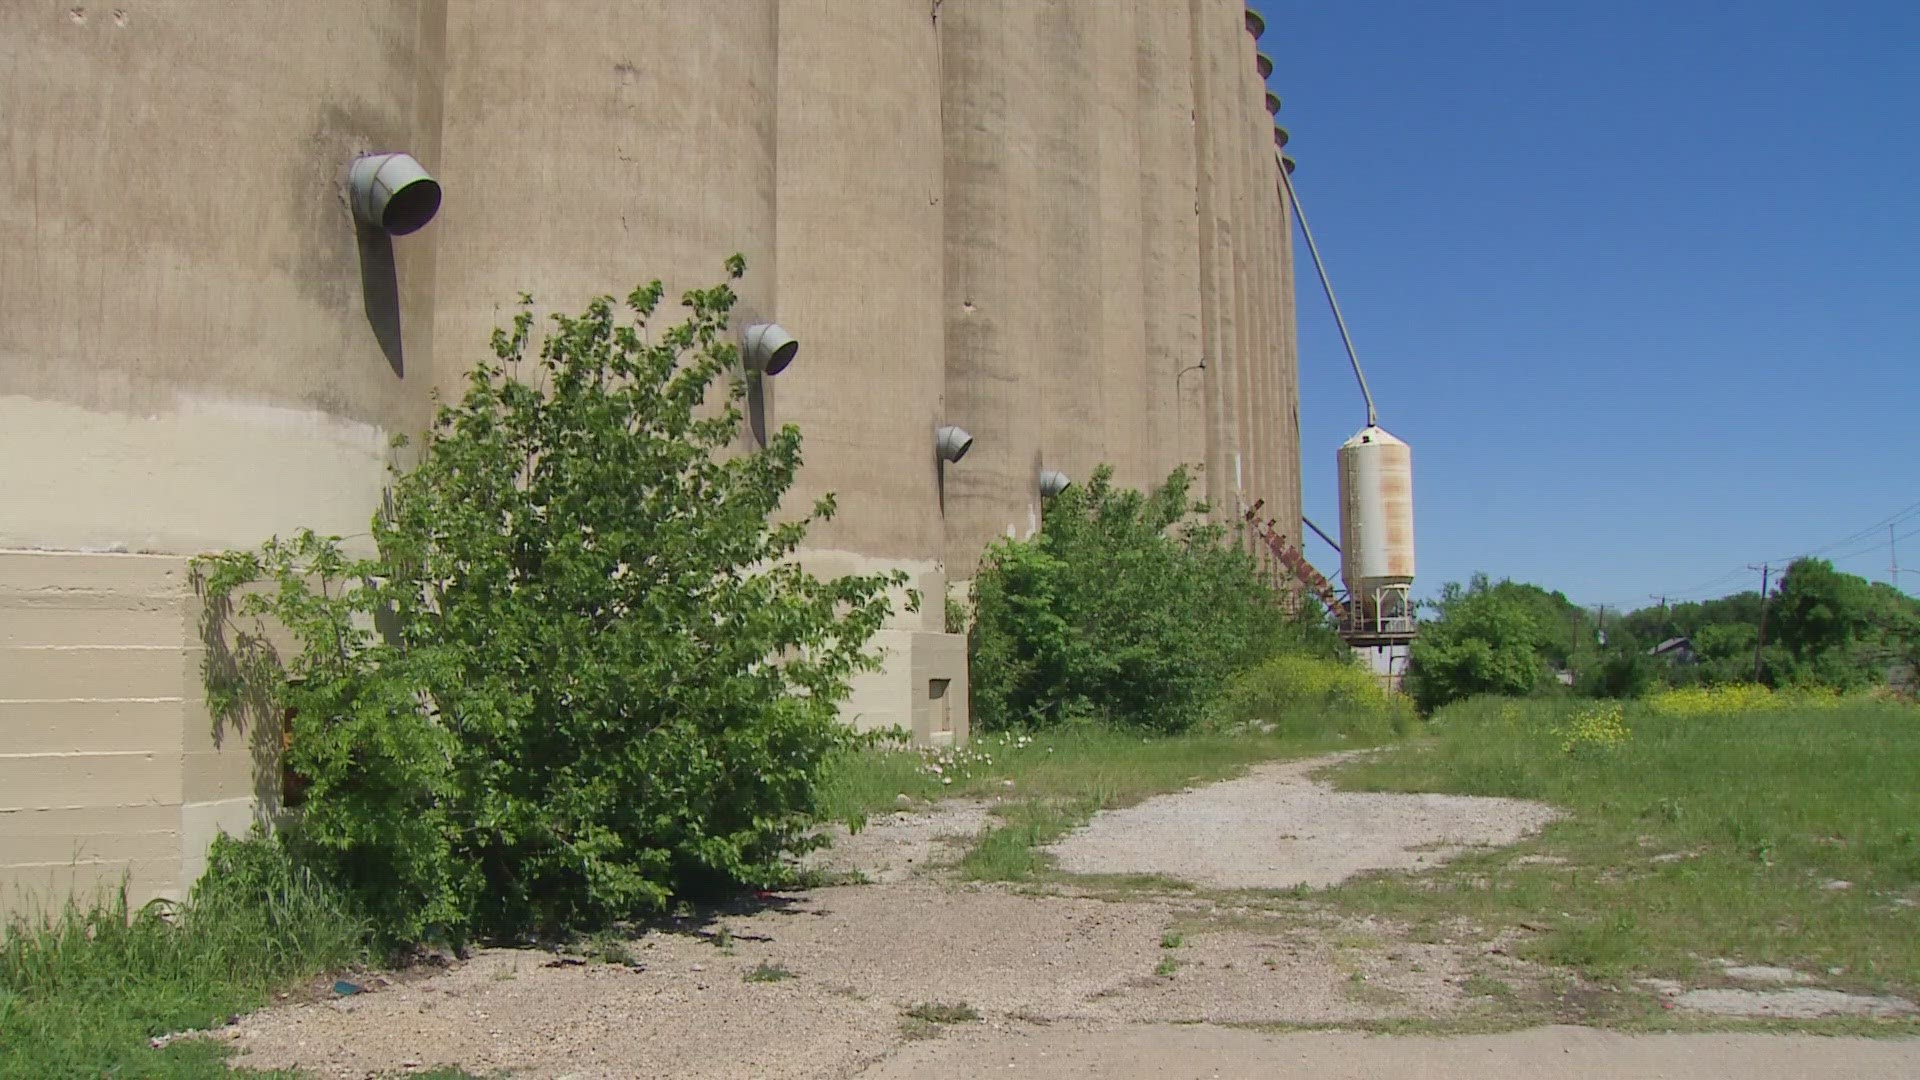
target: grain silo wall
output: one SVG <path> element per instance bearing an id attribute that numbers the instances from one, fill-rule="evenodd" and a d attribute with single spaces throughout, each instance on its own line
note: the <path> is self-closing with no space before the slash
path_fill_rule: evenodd
<path id="1" fill-rule="evenodd" d="M 819 575 L 904 570 L 925 600 L 916 613 L 901 606 L 876 642 L 883 667 L 858 679 L 845 712 L 857 726 L 909 728 L 924 742 L 965 740 L 967 691 L 964 637 L 944 633 L 945 555 L 935 431 L 943 419 L 945 333 L 942 304 L 945 250 L 939 30 L 923 0 L 781 0 L 779 10 L 777 200 L 778 317 L 803 343 L 801 358 L 787 375 L 764 381 L 778 421 L 800 426 L 805 463 L 788 503 L 799 512 L 830 491 L 837 498 L 837 517 L 811 529 L 802 560 Z"/>
<path id="2" fill-rule="evenodd" d="M 1246 402 L 1242 392 L 1235 207 L 1239 171 L 1236 166 L 1239 133 L 1233 101 L 1238 82 L 1230 58 L 1243 32 L 1238 5 L 1220 0 L 1191 0 L 1193 75 L 1199 173 L 1197 178 L 1201 244 L 1203 325 L 1210 336 L 1205 344 L 1209 442 L 1206 465 L 1208 498 L 1217 517 L 1237 519 L 1244 484 L 1243 431 Z"/>
<path id="3" fill-rule="evenodd" d="M 1259 238 L 1252 197 L 1250 148 L 1247 144 L 1246 69 L 1252 49 L 1245 28 L 1244 6 L 1236 0 L 1215 4 L 1221 20 L 1220 46 L 1213 58 L 1219 75 L 1219 108 L 1228 136 L 1221 141 L 1232 222 L 1232 305 L 1235 333 L 1234 382 L 1228 385 L 1236 407 L 1238 457 L 1235 461 L 1236 515 L 1255 501 L 1261 481 L 1258 441 L 1260 433 L 1257 371 L 1262 343 L 1255 275 Z"/>
<path id="4" fill-rule="evenodd" d="M 450 192 L 440 219 L 441 247 L 436 334 L 439 382 L 452 388 L 486 352 L 490 331 L 511 321 L 519 294 L 532 293 L 537 311 L 576 314 L 597 294 L 623 296 L 634 286 L 659 277 L 667 288 L 660 323 L 676 321 L 682 292 L 725 280 L 724 259 L 739 252 L 748 262 L 732 321 L 740 327 L 774 315 L 777 0 L 467 0 L 449 8 L 443 165 Z"/>
<path id="5" fill-rule="evenodd" d="M 1101 392 L 1101 414 L 1096 420 L 1104 431 L 1105 460 L 1113 465 L 1115 483 L 1144 490 L 1164 479 L 1155 451 L 1159 437 L 1151 395 L 1163 381 L 1146 344 L 1145 167 L 1141 96 L 1139 92 L 1142 29 L 1133 0 L 1085 6 L 1093 22 L 1087 48 L 1092 64 L 1090 115 L 1097 119 L 1097 202 L 1093 224 L 1094 264 L 1100 276 L 1099 321 L 1095 378 Z"/>
<path id="6" fill-rule="evenodd" d="M 945 415 L 976 435 L 976 445 L 961 465 L 946 469 L 943 492 L 948 574 L 955 582 L 970 579 L 985 547 L 1000 536 L 1026 536 L 1039 526 L 1037 475 L 1041 465 L 1041 426 L 1047 411 L 1040 330 L 1047 316 L 1037 294 L 1045 210 L 1036 190 L 1034 97 L 1043 78 L 1032 3 L 1027 0 L 955 0 L 940 11 L 945 261 Z"/>
<path id="7" fill-rule="evenodd" d="M 1193 468 L 1205 464 L 1208 439 L 1205 372 L 1195 368 L 1203 359 L 1201 284 L 1201 232 L 1198 213 L 1197 162 L 1191 19 L 1186 2 L 1160 0 L 1134 0 L 1137 50 L 1136 116 L 1139 122 L 1143 349 L 1149 406 L 1146 424 L 1150 475 L 1158 481 L 1183 462 Z M 1190 468 L 1197 483 L 1205 475 Z"/>
<path id="8" fill-rule="evenodd" d="M 274 755 L 272 733 L 215 724 L 202 704 L 200 618 L 186 557 L 201 551 L 251 545 L 302 526 L 363 537 L 383 483 L 388 435 L 417 428 L 424 415 L 434 245 L 357 236 L 343 191 L 350 158 L 373 149 L 409 149 L 430 164 L 437 153 L 442 5 L 379 0 L 245 7 L 209 0 L 111 7 L 35 1 L 0 5 L 0 63 L 7 71 L 0 202 L 0 582 L 0 908 L 60 901 L 67 893 L 127 882 L 131 904 L 178 893 L 197 875 L 215 829 L 244 832 L 277 778 L 255 775 L 253 754 Z"/>
<path id="9" fill-rule="evenodd" d="M 1082 483 L 1100 463 L 1111 460 L 1106 448 L 1105 401 L 1111 385 L 1101 361 L 1105 334 L 1100 243 L 1101 124 L 1095 82 L 1094 29 L 1104 7 L 1075 0 L 1028 0 L 1033 34 L 1013 44 L 1033 77 L 1029 96 L 1016 104 L 1032 112 L 1031 187 L 1037 226 L 1023 240 L 1036 246 L 1033 260 L 1039 272 L 1032 287 L 1037 306 L 1030 311 L 1035 348 L 1030 360 L 1041 380 L 1041 465 Z"/>
<path id="10" fill-rule="evenodd" d="M 1242 35 L 1238 54 L 1243 135 L 1243 158 L 1246 172 L 1248 244 L 1247 251 L 1248 295 L 1254 330 L 1248 366 L 1252 424 L 1251 447 L 1254 462 L 1249 500 L 1262 502 L 1262 521 L 1278 515 L 1279 477 L 1277 457 L 1276 358 L 1279 337 L 1274 262 L 1272 199 L 1266 179 L 1264 132 L 1270 129 L 1262 99 L 1264 86 L 1256 64 L 1256 39 L 1251 32 Z M 1265 551 L 1256 552 L 1265 560 Z"/>
<path id="11" fill-rule="evenodd" d="M 818 572 L 904 568 L 927 601 L 883 631 L 887 662 L 845 708 L 851 722 L 909 726 L 926 741 L 965 737 L 965 670 L 960 638 L 944 633 L 942 593 L 961 591 L 990 541 L 1039 527 L 1043 467 L 1083 481 L 1101 461 L 1138 487 L 1191 460 L 1222 519 L 1254 497 L 1299 512 L 1290 253 L 1241 5 L 1227 0 L 348 0 L 189 0 L 114 8 L 23 0 L 0 7 L 0 58 L 9 73 L 0 211 L 0 507 L 0 905 L 129 876 L 135 901 L 184 889 L 216 829 L 240 832 L 277 799 L 273 732 L 217 727 L 202 703 L 200 615 L 187 558 L 311 526 L 364 550 L 394 436 L 424 429 L 434 387 L 454 392 L 525 291 L 544 315 L 660 277 L 670 296 L 721 281 L 729 254 L 747 258 L 734 325 L 777 320 L 803 342 L 793 367 L 761 382 L 748 410 L 762 427 L 797 422 L 807 443 L 795 506 L 833 490 L 841 516 L 813 533 L 803 557 Z M 398 239 L 354 224 L 343 189 L 351 159 L 376 150 L 411 152 L 446 188 L 438 218 Z M 963 462 L 937 465 L 932 432 L 947 423 L 976 436 Z"/>

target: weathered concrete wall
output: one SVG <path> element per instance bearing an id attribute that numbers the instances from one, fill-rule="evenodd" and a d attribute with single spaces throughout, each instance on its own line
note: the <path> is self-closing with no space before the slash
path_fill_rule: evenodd
<path id="1" fill-rule="evenodd" d="M 179 893 L 198 873 L 213 830 L 245 831 L 269 774 L 256 767 L 250 736 L 217 730 L 202 706 L 198 612 L 183 554 L 253 543 L 300 526 L 363 536 L 384 482 L 388 433 L 417 429 L 427 412 L 425 381 L 408 375 L 431 364 L 432 236 L 398 246 L 355 230 L 343 191 L 348 162 L 360 152 L 404 148 L 431 165 L 438 152 L 442 3 L 359 0 L 276 9 L 187 0 L 119 9 L 34 2 L 0 7 L 0 62 L 10 73 L 0 201 L 0 461 L 0 591 L 0 910 L 128 882 L 131 902 Z"/>
<path id="2" fill-rule="evenodd" d="M 1146 263 L 1144 135 L 1139 88 L 1142 33 L 1137 5 L 1127 0 L 1114 3 L 1086 6 L 1092 18 L 1091 38 L 1086 47 L 1093 64 L 1091 114 L 1097 118 L 1097 202 L 1093 224 L 1094 264 L 1100 275 L 1100 332 L 1093 374 L 1101 389 L 1100 414 L 1093 419 L 1103 427 L 1104 458 L 1114 466 L 1116 483 L 1143 490 L 1163 480 L 1166 472 L 1155 458 L 1159 438 L 1152 394 L 1172 376 L 1160 377 L 1146 344 Z"/>
<path id="3" fill-rule="evenodd" d="M 945 216 L 945 415 L 976 435 L 976 445 L 962 464 L 945 472 L 946 563 L 954 580 L 970 579 L 983 549 L 997 537 L 1028 534 L 1038 527 L 1039 501 L 1036 484 L 1042 453 L 1041 429 L 1048 409 L 1043 383 L 1040 327 L 1046 317 L 1037 296 L 1042 212 L 1037 201 L 1034 156 L 1039 135 L 1032 109 L 1039 79 L 1034 7 L 1025 0 L 958 0 L 940 10 Z"/>
<path id="4" fill-rule="evenodd" d="M 1297 537 L 1299 475 L 1289 233 L 1274 187 L 1271 133 L 1238 0 L 714 0 L 367 0 L 241 5 L 205 0 L 107 8 L 25 0 L 0 7 L 0 60 L 11 75 L 0 171 L 0 641 L 0 906 L 13 886 L 88 887 L 131 872 L 135 901 L 184 889 L 215 830 L 241 831 L 272 803 L 271 749 L 257 732 L 219 731 L 202 703 L 199 617 L 185 559 L 309 525 L 361 545 L 385 484 L 389 437 L 425 426 L 434 389 L 454 390 L 524 290 L 545 314 L 662 277 L 670 295 L 720 281 L 728 254 L 748 259 L 734 325 L 777 320 L 804 342 L 795 366 L 758 384 L 748 409 L 758 425 L 800 424 L 807 449 L 791 509 L 835 491 L 840 515 L 814 531 L 801 559 L 819 574 L 904 570 L 926 602 L 891 619 L 845 713 L 855 724 L 905 726 L 927 741 L 966 738 L 965 641 L 942 631 L 945 593 L 970 578 L 987 543 L 1038 528 L 1042 467 L 1082 480 L 1103 461 L 1128 485 L 1149 485 L 1189 461 L 1223 519 L 1257 497 Z M 354 227 L 343 186 L 353 156 L 407 150 L 444 182 L 447 200 L 432 226 L 397 240 Z M 963 462 L 939 467 L 932 432 L 950 422 L 978 440 Z"/>
<path id="5" fill-rule="evenodd" d="M 717 0 L 697 5 L 661 0 L 464 0 L 449 8 L 442 173 L 449 193 L 438 221 L 442 261 L 435 308 L 439 382 L 453 386 L 485 351 L 492 329 L 510 322 L 519 293 L 532 293 L 538 311 L 576 313 L 595 295 L 619 295 L 654 277 L 665 282 L 662 324 L 677 320 L 681 293 L 725 280 L 724 259 L 739 252 L 748 262 L 733 320 L 740 326 L 774 317 L 777 0 Z"/>
<path id="6" fill-rule="evenodd" d="M 406 366 L 426 362 L 434 255 L 432 241 L 397 246 L 356 235 L 343 191 L 349 159 L 370 149 L 407 148 L 431 163 L 438 135 L 440 3 L 355 0 L 278 9 L 205 0 L 114 8 L 34 1 L 0 7 L 0 62 L 10 73 L 0 192 L 0 247 L 7 269 L 0 295 L 0 503 L 0 546 L 172 552 L 252 542 L 299 524 L 362 534 L 383 475 L 387 432 L 416 428 L 427 401 Z"/>
<path id="7" fill-rule="evenodd" d="M 793 374 L 763 381 L 779 422 L 799 425 L 805 466 L 787 500 L 790 512 L 803 513 L 828 492 L 836 496 L 837 516 L 812 528 L 802 560 L 817 574 L 904 570 L 923 600 L 917 612 L 900 603 L 876 647 L 884 666 L 857 678 L 845 714 L 860 728 L 898 727 L 923 734 L 935 684 L 965 686 L 964 639 L 944 634 L 944 530 L 934 432 L 943 420 L 945 330 L 942 319 L 944 232 L 941 112 L 939 31 L 923 0 L 880 0 L 855 6 L 832 0 L 780 0 L 777 101 L 777 317 L 805 342 Z M 964 739 L 965 702 L 957 723 Z"/>
<path id="8" fill-rule="evenodd" d="M 185 559 L 172 556 L 0 551 L 0 912 L 119 887 L 124 877 L 130 904 L 180 893 L 199 873 L 216 829 L 244 835 L 278 777 L 257 763 L 277 759 L 258 733 L 214 723 L 204 709 L 198 628 L 200 611 Z"/>
<path id="9" fill-rule="evenodd" d="M 1135 0 L 1140 155 L 1142 315 L 1150 407 L 1148 424 L 1152 475 L 1163 479 L 1176 465 L 1203 466 L 1207 459 L 1208 434 L 1204 371 L 1193 369 L 1203 360 L 1199 202 L 1191 17 L 1186 4 L 1161 0 Z"/>

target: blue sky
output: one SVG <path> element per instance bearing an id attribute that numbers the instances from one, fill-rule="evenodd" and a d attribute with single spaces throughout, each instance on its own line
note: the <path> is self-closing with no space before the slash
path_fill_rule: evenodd
<path id="1" fill-rule="evenodd" d="M 1920 572 L 1920 4 L 1880 1 L 1579 4 L 1557 0 L 1252 1 L 1264 16 L 1300 199 L 1315 230 L 1387 428 L 1413 444 L 1421 595 L 1479 570 L 1558 588 L 1579 603 L 1642 606 L 1654 592 L 1692 600 L 1758 584 L 1742 565 L 1823 548 L 1897 514 L 1906 562 Z M 1303 246 L 1297 244 L 1306 512 L 1330 532 L 1337 522 L 1333 451 L 1365 415 Z M 1887 579 L 1886 528 L 1827 551 L 1849 572 Z M 1308 554 L 1331 570 L 1333 553 L 1315 540 Z M 1920 573 L 1900 574 L 1906 590 L 1920 594 Z"/>

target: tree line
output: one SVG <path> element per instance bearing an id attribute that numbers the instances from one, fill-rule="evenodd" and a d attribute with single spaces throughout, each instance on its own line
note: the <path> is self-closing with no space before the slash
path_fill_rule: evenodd
<path id="1" fill-rule="evenodd" d="M 1909 681 L 1920 654 L 1920 602 L 1890 586 L 1837 570 L 1825 559 L 1796 559 L 1764 596 L 1753 589 L 1706 601 L 1652 605 L 1620 614 L 1583 607 L 1538 585 L 1477 575 L 1464 585 L 1450 582 L 1428 606 L 1431 613 L 1410 653 L 1409 686 L 1423 712 L 1475 694 L 1523 695 L 1566 691 L 1593 697 L 1633 697 L 1661 687 L 1755 682 L 1774 687 L 1815 687 L 1844 692 Z"/>

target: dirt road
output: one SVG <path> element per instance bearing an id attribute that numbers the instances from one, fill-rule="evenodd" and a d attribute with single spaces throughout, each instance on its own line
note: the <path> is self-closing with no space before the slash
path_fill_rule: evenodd
<path id="1" fill-rule="evenodd" d="M 1144 1026 L 1113 1031 L 992 1033 L 972 1035 L 911 1047 L 861 1075 L 861 1080 L 913 1080 L 933 1076 L 954 1080 L 1043 1076 L 1049 1080 L 1270 1080 L 1296 1077 L 1317 1080 L 1377 1080 L 1382 1077 L 1427 1080 L 1482 1080 L 1496 1076 L 1542 1080 L 1804 1080 L 1818 1076 L 1856 1080 L 1906 1080 L 1920 1074 L 1920 1043 L 1748 1034 L 1629 1035 L 1561 1025 L 1498 1035 L 1449 1038 L 1386 1037 L 1334 1032 L 1270 1035 L 1221 1028 Z"/>
<path id="2" fill-rule="evenodd" d="M 1624 1036 L 1562 1026 L 1497 1036 L 1435 1040 L 1324 1033 L 1263 1034 L 1248 1028 L 1411 1021 L 1487 1023 L 1512 1014 L 1580 1021 L 1616 1015 L 1633 992 L 1590 986 L 1510 957 L 1509 941 L 1464 925 L 1420 932 L 1271 889 L 1379 868 L 1419 868 L 1454 850 L 1511 841 L 1553 817 L 1548 808 L 1518 802 L 1333 792 L 1297 762 L 1103 816 L 1059 847 L 1063 865 L 1091 873 L 1164 873 L 1239 891 L 1172 888 L 1105 877 L 1023 889 L 960 883 L 939 869 L 990 820 L 980 803 L 877 819 L 832 858 L 879 883 L 789 894 L 647 931 L 629 942 L 633 963 L 586 963 L 532 950 L 489 950 L 433 978 L 399 979 L 363 994 L 263 1010 L 225 1032 L 249 1068 L 299 1067 L 321 1076 L 367 1077 L 455 1064 L 474 1073 L 540 1077 L 796 1078 L 1350 1076 L 1668 1076 L 1679 1077 L 1920 1076 L 1920 1043 L 1765 1036 Z"/>

